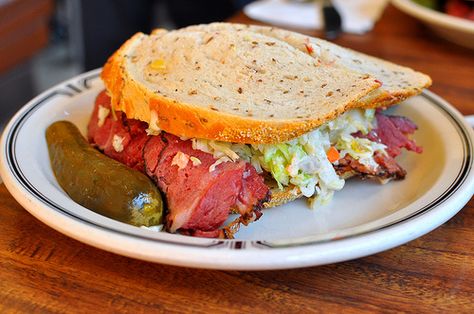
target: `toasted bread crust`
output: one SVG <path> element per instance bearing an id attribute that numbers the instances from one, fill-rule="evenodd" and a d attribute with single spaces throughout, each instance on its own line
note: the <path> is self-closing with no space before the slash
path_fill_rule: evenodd
<path id="1" fill-rule="evenodd" d="M 287 141 L 299 136 L 333 119 L 346 111 L 357 107 L 357 101 L 350 102 L 342 108 L 338 108 L 330 114 L 314 119 L 292 121 L 276 120 L 269 120 L 265 121 L 240 117 L 220 112 L 209 110 L 178 102 L 156 94 L 144 88 L 140 84 L 129 79 L 126 73 L 120 70 L 120 61 L 114 55 L 111 61 L 107 63 L 102 72 L 101 76 L 105 84 L 112 103 L 115 109 L 122 111 L 129 117 L 150 123 L 151 111 L 155 111 L 158 117 L 160 130 L 183 137 L 202 138 L 229 142 L 253 144 L 266 143 L 275 143 Z"/>
<path id="2" fill-rule="evenodd" d="M 117 51 L 113 54 L 104 66 L 101 77 L 111 98 L 112 106 L 117 110 L 121 110 L 129 117 L 150 123 L 150 117 L 153 110 L 157 115 L 159 128 L 165 131 L 179 136 L 210 139 L 230 142 L 254 144 L 263 143 L 275 143 L 290 140 L 307 132 L 336 117 L 346 111 L 360 106 L 358 100 L 381 85 L 373 81 L 361 90 L 351 95 L 350 101 L 331 110 L 328 114 L 302 119 L 260 119 L 239 116 L 177 101 L 151 90 L 131 77 L 126 67 L 126 54 L 146 36 L 140 33 L 131 38 Z"/>
<path id="3" fill-rule="evenodd" d="M 336 60 L 335 64 L 340 69 L 347 69 L 348 73 L 358 73 L 370 79 L 371 83 L 366 85 L 358 91 L 352 91 L 347 101 L 341 102 L 322 112 L 318 112 L 318 104 L 314 104 L 316 115 L 297 118 L 283 119 L 243 116 L 221 111 L 213 110 L 213 106 L 198 106 L 166 96 L 158 91 L 146 86 L 134 77 L 127 68 L 127 55 L 143 40 L 147 39 L 146 35 L 139 33 L 131 38 L 117 51 L 113 54 L 104 66 L 101 76 L 104 82 L 114 108 L 123 111 L 130 118 L 141 120 L 150 124 L 153 112 L 157 118 L 157 124 L 160 129 L 179 136 L 210 139 L 230 142 L 254 144 L 284 142 L 301 135 L 335 118 L 346 111 L 355 108 L 366 108 L 387 107 L 419 93 L 425 87 L 431 85 L 431 80 L 425 75 L 397 65 L 336 46 L 330 43 L 310 38 L 307 42 L 321 47 L 329 51 L 333 49 L 337 51 L 336 56 L 342 52 L 373 64 L 385 66 L 392 71 L 406 74 L 413 78 L 413 86 L 409 85 L 402 88 L 386 88 L 378 82 L 376 73 L 363 74 L 355 69 Z M 294 45 L 298 50 L 305 51 L 303 40 L 306 36 L 286 31 L 270 28 L 252 26 L 248 29 Z M 203 31 L 223 28 L 237 31 L 244 26 L 237 24 L 212 24 L 187 28 L 180 31 L 196 29 Z M 322 57 L 323 63 L 332 64 L 332 56 L 329 52 Z M 166 30 L 155 30 L 153 35 L 166 34 Z"/>
<path id="4" fill-rule="evenodd" d="M 270 208 L 279 206 L 297 199 L 303 196 L 297 187 L 292 185 L 287 186 L 282 189 L 279 188 L 274 184 L 266 182 L 270 187 L 271 199 L 263 204 L 263 208 Z"/>
<path id="5" fill-rule="evenodd" d="M 430 77 L 424 74 L 403 66 L 346 48 L 338 46 L 330 42 L 290 31 L 272 27 L 231 23 L 213 23 L 208 25 L 196 25 L 187 27 L 188 30 L 200 29 L 204 27 L 216 30 L 232 29 L 239 30 L 249 30 L 281 40 L 285 41 L 301 51 L 307 51 L 309 44 L 313 45 L 313 49 L 320 50 L 314 57 L 320 57 L 323 62 L 330 63 L 364 73 L 368 73 L 383 83 L 381 87 L 373 91 L 359 100 L 359 104 L 355 107 L 368 108 L 388 107 L 398 103 L 410 97 L 420 94 L 423 89 L 431 86 L 432 82 Z"/>

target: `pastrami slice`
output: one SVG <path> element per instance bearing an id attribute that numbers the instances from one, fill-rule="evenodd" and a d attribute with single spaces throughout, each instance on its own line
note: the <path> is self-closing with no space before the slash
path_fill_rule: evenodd
<path id="1" fill-rule="evenodd" d="M 135 120 L 127 120 L 122 112 L 118 112 L 112 113 L 110 107 L 110 97 L 103 91 L 97 96 L 95 106 L 90 120 L 88 126 L 88 139 L 90 143 L 94 145 L 108 156 L 127 165 L 132 168 L 144 172 L 144 164 L 142 154 L 144 145 L 148 139 L 146 132 L 146 123 Z M 101 114 L 105 109 L 106 115 Z"/>
<path id="2" fill-rule="evenodd" d="M 167 224 L 168 230 L 172 232 L 179 231 L 188 234 L 200 236 L 216 236 L 220 234 L 218 229 L 228 217 L 231 210 L 237 211 L 242 215 L 247 215 L 255 209 L 260 209 L 262 202 L 268 198 L 269 190 L 262 177 L 258 174 L 253 166 L 243 161 L 227 162 L 216 165 L 217 159 L 208 153 L 193 149 L 191 140 L 182 140 L 178 137 L 164 132 L 155 136 L 150 136 L 146 134 L 147 124 L 137 120 L 127 119 L 123 113 L 118 111 L 113 114 L 110 110 L 110 98 L 103 92 L 97 96 L 94 110 L 88 126 L 88 136 L 90 143 L 96 146 L 110 157 L 140 171 L 144 172 L 153 179 L 165 195 L 168 207 Z M 100 110 L 106 111 L 107 115 L 101 115 Z"/>
<path id="3" fill-rule="evenodd" d="M 401 148 L 420 153 L 422 152 L 422 148 L 416 145 L 415 141 L 409 138 L 408 135 L 413 134 L 417 127 L 414 123 L 407 118 L 403 117 L 386 115 L 377 112 L 376 116 L 377 124 L 377 128 L 371 131 L 372 136 L 367 136 L 371 140 L 380 142 L 387 146 L 387 153 L 393 157 L 398 156 L 401 152 Z"/>
<path id="4" fill-rule="evenodd" d="M 211 172 L 211 167 L 217 160 L 210 154 L 193 149 L 191 141 L 184 141 L 175 136 L 168 134 L 163 134 L 160 140 L 154 139 L 148 142 L 145 148 L 144 155 L 147 168 L 147 174 L 154 179 L 159 187 L 166 195 L 169 207 L 168 222 L 168 229 L 173 232 L 180 229 L 208 231 L 216 229 L 223 224 L 228 217 L 230 208 L 237 208 L 242 215 L 253 210 L 260 200 L 266 197 L 268 190 L 262 179 L 258 181 L 259 176 L 251 165 L 242 161 L 220 163 Z M 178 154 L 184 155 L 187 160 L 186 165 L 172 164 Z M 162 145 L 166 141 L 166 148 L 157 156 L 155 145 Z M 195 160 L 199 160 L 199 164 L 194 164 L 191 160 L 191 156 Z"/>

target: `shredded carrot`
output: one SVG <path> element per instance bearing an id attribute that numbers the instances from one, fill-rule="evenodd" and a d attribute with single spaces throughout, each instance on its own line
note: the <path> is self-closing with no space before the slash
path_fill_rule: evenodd
<path id="1" fill-rule="evenodd" d="M 337 149 L 333 146 L 331 146 L 326 153 L 327 155 L 328 160 L 332 163 L 340 159 L 340 155 Z"/>

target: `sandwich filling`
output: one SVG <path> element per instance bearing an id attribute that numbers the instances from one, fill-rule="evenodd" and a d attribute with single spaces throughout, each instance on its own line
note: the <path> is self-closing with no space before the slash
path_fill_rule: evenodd
<path id="1" fill-rule="evenodd" d="M 152 178 L 165 195 L 168 208 L 166 227 L 168 231 L 208 237 L 232 236 L 240 222 L 246 224 L 261 217 L 260 210 L 271 196 L 269 187 L 264 183 L 264 178 L 272 178 L 280 189 L 293 188 L 299 194 L 307 197 L 312 208 L 329 202 L 335 191 L 342 189 L 346 178 L 353 176 L 376 178 L 384 182 L 393 179 L 403 179 L 406 173 L 394 160 L 403 148 L 417 152 L 423 150 L 409 137 L 418 127 L 406 118 L 386 115 L 380 111 L 368 109 L 354 109 L 301 136 L 286 142 L 273 144 L 241 144 L 199 139 L 181 138 L 165 132 L 149 132 L 150 125 L 139 120 L 129 119 L 121 112 L 112 112 L 108 95 L 104 92 L 98 95 L 88 129 L 89 141 L 109 156 L 133 168 L 143 172 Z M 241 215 L 236 221 L 225 229 L 220 229 L 231 211 Z"/>
<path id="2" fill-rule="evenodd" d="M 419 153 L 423 150 L 407 137 L 418 128 L 411 121 L 403 117 L 386 115 L 374 109 L 353 109 L 330 121 L 310 132 L 287 142 L 274 144 L 255 144 L 251 145 L 230 143 L 199 139 L 193 139 L 193 148 L 213 154 L 220 162 L 234 161 L 242 159 L 252 164 L 259 173 L 269 172 L 280 189 L 290 185 L 297 187 L 303 196 L 308 198 L 311 209 L 326 204 L 332 199 L 334 192 L 343 188 L 346 178 L 354 175 L 376 177 L 385 182 L 391 178 L 402 179 L 407 173 L 392 159 L 401 153 L 400 148 L 404 147 L 409 150 Z"/>
<path id="3" fill-rule="evenodd" d="M 261 216 L 260 210 L 269 197 L 269 189 L 253 166 L 241 159 L 231 162 L 225 162 L 204 151 L 194 149 L 191 140 L 184 140 L 174 135 L 164 132 L 154 135 L 150 135 L 148 123 L 128 118 L 121 111 L 111 112 L 104 119 L 102 116 L 103 108 L 110 109 L 110 98 L 103 92 L 97 96 L 95 107 L 88 126 L 88 138 L 90 142 L 110 157 L 148 175 L 165 195 L 168 212 L 165 219 L 167 231 L 203 237 L 231 237 L 238 229 L 240 223 L 248 224 Z M 240 215 L 228 228 L 220 229 L 229 216 L 231 211 Z"/>

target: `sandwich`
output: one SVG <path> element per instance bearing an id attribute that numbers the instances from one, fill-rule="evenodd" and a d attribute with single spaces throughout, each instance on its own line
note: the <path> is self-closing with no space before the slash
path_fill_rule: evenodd
<path id="1" fill-rule="evenodd" d="M 165 197 L 167 208 L 166 231 L 202 237 L 232 237 L 241 224 L 247 224 L 260 218 L 263 208 L 274 207 L 306 196 L 310 209 L 325 205 L 350 177 L 375 179 L 383 183 L 404 178 L 407 172 L 394 159 L 405 149 L 419 153 L 423 150 L 410 137 L 418 127 L 406 117 L 386 115 L 383 110 L 419 93 L 431 84 L 431 79 L 422 73 L 344 48 L 323 40 L 276 28 L 225 23 L 213 23 L 169 31 L 158 29 L 148 35 L 137 33 L 120 47 L 104 65 L 101 76 L 106 89 L 97 96 L 88 129 L 88 141 L 109 156 L 147 174 L 157 185 Z M 232 212 L 239 215 L 234 221 L 224 225 Z"/>

